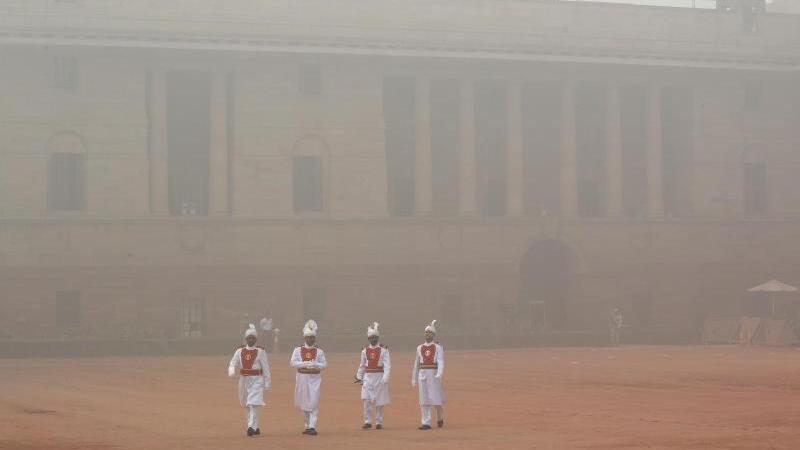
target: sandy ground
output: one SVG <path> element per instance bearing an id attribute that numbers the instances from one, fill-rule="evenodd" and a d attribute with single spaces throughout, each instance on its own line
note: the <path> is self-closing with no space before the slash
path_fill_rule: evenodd
<path id="1" fill-rule="evenodd" d="M 415 448 L 436 449 L 733 449 L 800 448 L 800 350 L 734 347 L 627 347 L 588 349 L 545 349 L 457 352 L 448 352 L 445 385 L 449 398 L 444 429 L 418 432 L 417 390 L 410 388 L 410 353 L 393 353 L 392 396 L 384 430 L 361 431 L 359 388 L 351 383 L 358 354 L 329 354 L 329 367 L 324 376 L 318 437 L 301 436 L 302 416 L 292 405 L 293 379 L 285 353 L 271 356 L 274 388 L 262 413 L 263 437 L 244 437 L 244 415 L 235 398 L 235 381 L 225 377 L 227 357 L 181 358 L 119 358 L 59 360 L 0 360 L 0 449 L 188 449 L 297 448 L 409 450 Z"/>

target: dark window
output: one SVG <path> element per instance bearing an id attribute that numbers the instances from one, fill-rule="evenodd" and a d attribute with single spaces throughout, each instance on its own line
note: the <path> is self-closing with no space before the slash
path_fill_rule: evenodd
<path id="1" fill-rule="evenodd" d="M 485 216 L 502 216 L 506 214 L 507 166 L 507 143 L 508 133 L 507 118 L 508 114 L 506 85 L 504 81 L 490 80 L 485 80 L 475 83 L 475 102 L 474 106 L 475 132 L 476 177 L 476 196 L 478 211 Z"/>
<path id="2" fill-rule="evenodd" d="M 560 209 L 561 132 L 561 86 L 557 83 L 523 84 L 521 101 L 522 113 L 523 179 L 523 195 L 526 213 L 535 216 L 546 214 L 557 214 Z"/>
<path id="3" fill-rule="evenodd" d="M 605 215 L 606 128 L 606 95 L 604 86 L 591 84 L 586 84 L 577 86 L 576 93 L 576 147 L 578 186 L 578 212 L 581 217 L 601 217 Z"/>
<path id="4" fill-rule="evenodd" d="M 194 216 L 207 214 L 210 182 L 210 98 L 211 81 L 209 74 L 198 72 L 173 72 L 167 76 L 167 117 L 169 208 L 172 215 Z"/>
<path id="5" fill-rule="evenodd" d="M 299 92 L 308 95 L 319 96 L 322 92 L 322 80 L 321 67 L 314 64 L 302 64 L 299 66 L 298 87 Z"/>
<path id="6" fill-rule="evenodd" d="M 413 214 L 415 209 L 415 171 L 416 119 L 415 79 L 408 77 L 385 77 L 383 87 L 383 106 L 385 125 L 385 144 L 387 171 L 387 186 L 388 208 L 391 216 L 409 216 Z"/>
<path id="7" fill-rule="evenodd" d="M 460 150 L 460 95 L 458 82 L 454 80 L 433 80 L 431 84 L 431 141 L 432 163 L 432 211 L 438 215 L 456 215 L 459 210 L 459 172 Z"/>
<path id="8" fill-rule="evenodd" d="M 80 326 L 81 320 L 81 292 L 77 290 L 56 291 L 56 323 L 59 328 L 64 329 L 74 328 Z"/>
<path id="9" fill-rule="evenodd" d="M 760 28 L 760 16 L 765 13 L 766 4 L 765 0 L 740 0 L 741 4 L 742 24 L 743 33 L 757 33 Z"/>
<path id="10" fill-rule="evenodd" d="M 646 158 L 647 140 L 647 108 L 646 89 L 642 86 L 625 86 L 620 92 L 620 105 L 622 157 L 623 204 L 625 217 L 642 217 L 646 214 L 647 198 Z"/>
<path id="11" fill-rule="evenodd" d="M 744 167 L 743 184 L 744 212 L 749 215 L 763 214 L 767 212 L 767 175 L 765 163 L 746 163 Z"/>
<path id="12" fill-rule="evenodd" d="M 662 132 L 662 166 L 664 211 L 667 216 L 676 217 L 686 217 L 692 213 L 692 189 L 693 183 L 691 161 L 693 150 L 693 94 L 691 89 L 678 87 L 669 87 L 662 90 L 661 118 Z"/>
<path id="13" fill-rule="evenodd" d="M 762 90 L 763 86 L 761 82 L 752 80 L 745 82 L 744 93 L 744 107 L 748 110 L 755 110 L 761 107 L 762 97 Z"/>
<path id="14" fill-rule="evenodd" d="M 194 298 L 188 298 L 183 301 L 181 305 L 181 337 L 202 337 L 205 331 L 205 317 L 206 307 L 204 299 Z"/>
<path id="15" fill-rule="evenodd" d="M 293 157 L 293 207 L 295 212 L 312 211 L 323 211 L 323 205 L 322 160 L 320 156 L 312 155 L 300 155 Z"/>
<path id="16" fill-rule="evenodd" d="M 303 312 L 306 320 L 312 319 L 318 322 L 325 319 L 326 307 L 326 292 L 324 288 L 303 288 Z"/>
<path id="17" fill-rule="evenodd" d="M 85 198 L 85 159 L 83 154 L 69 153 L 55 153 L 50 156 L 48 164 L 48 184 L 47 188 L 48 208 L 52 211 L 83 211 L 86 205 Z"/>
<path id="18" fill-rule="evenodd" d="M 54 87 L 60 89 L 77 89 L 79 84 L 79 66 L 77 58 L 69 57 L 56 57 L 54 64 Z"/>

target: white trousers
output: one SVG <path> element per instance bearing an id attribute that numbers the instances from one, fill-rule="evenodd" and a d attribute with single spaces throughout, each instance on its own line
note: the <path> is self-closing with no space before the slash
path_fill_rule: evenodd
<path id="1" fill-rule="evenodd" d="M 432 413 L 431 408 L 434 407 L 436 408 L 437 417 L 437 421 L 443 421 L 444 419 L 443 407 L 440 405 L 421 405 L 421 415 L 422 419 L 421 421 L 422 425 L 431 425 L 431 419 Z"/>
<path id="2" fill-rule="evenodd" d="M 375 403 L 368 400 L 363 400 L 363 405 L 364 423 L 367 424 L 372 423 L 372 418 L 373 416 L 372 411 L 374 406 L 374 420 L 376 425 L 383 423 L 384 409 L 384 405 L 376 405 Z"/>
<path id="3" fill-rule="evenodd" d="M 303 411 L 304 415 L 305 425 L 305 429 L 316 429 L 318 414 L 318 409 L 311 411 Z"/>
<path id="4" fill-rule="evenodd" d="M 247 424 L 248 428 L 257 429 L 259 428 L 259 410 L 260 406 L 247 406 L 245 409 Z"/>

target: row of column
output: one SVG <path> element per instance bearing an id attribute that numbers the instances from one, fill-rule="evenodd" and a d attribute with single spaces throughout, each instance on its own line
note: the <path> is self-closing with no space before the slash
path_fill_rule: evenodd
<path id="1" fill-rule="evenodd" d="M 578 185 L 576 143 L 576 91 L 574 83 L 566 82 L 561 87 L 561 125 L 560 216 L 565 217 L 578 217 Z M 606 176 L 607 217 L 621 217 L 623 213 L 623 165 L 620 87 L 614 86 L 607 89 L 606 118 L 607 135 Z M 459 162 L 460 213 L 473 216 L 476 212 L 476 175 L 473 83 L 465 80 L 461 85 L 460 111 L 461 147 Z M 507 215 L 519 215 L 524 213 L 522 128 L 521 87 L 520 83 L 511 83 L 508 88 L 507 207 Z M 662 161 L 661 148 L 661 88 L 653 84 L 647 91 L 647 139 L 646 160 L 648 203 L 648 216 L 660 218 L 663 214 Z M 416 180 L 415 190 L 417 213 L 423 215 L 431 213 L 432 160 L 430 140 L 430 96 L 428 80 L 420 79 L 417 84 L 417 117 Z"/>
<path id="2" fill-rule="evenodd" d="M 228 213 L 229 165 L 227 126 L 227 81 L 225 73 L 216 72 L 212 74 L 211 92 L 210 169 L 209 215 L 219 215 Z M 150 199 L 151 211 L 156 214 L 169 214 L 168 194 L 167 143 L 167 116 L 166 73 L 162 70 L 154 70 L 151 75 L 149 108 L 150 122 Z M 574 83 L 566 82 L 561 87 L 561 119 L 560 216 L 575 218 L 578 214 L 578 188 L 576 142 L 576 92 Z M 623 212 L 623 169 L 620 87 L 608 87 L 606 119 L 607 132 L 606 179 L 607 217 L 620 217 Z M 476 215 L 476 173 L 474 115 L 474 92 L 472 82 L 462 81 L 460 87 L 460 109 L 461 151 L 459 159 L 460 212 L 465 215 Z M 430 83 L 421 78 L 417 83 L 417 128 L 415 204 L 417 213 L 424 216 L 432 212 L 432 167 L 430 117 Z M 508 90 L 507 207 L 507 214 L 513 216 L 524 213 L 522 128 L 521 87 L 520 83 L 511 83 Z M 659 86 L 650 86 L 647 92 L 647 167 L 648 216 L 660 218 L 663 214 L 661 138 L 661 95 Z"/>

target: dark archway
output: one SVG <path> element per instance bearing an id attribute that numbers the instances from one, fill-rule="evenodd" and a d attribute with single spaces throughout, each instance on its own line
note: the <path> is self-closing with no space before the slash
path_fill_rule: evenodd
<path id="1" fill-rule="evenodd" d="M 570 285 L 573 280 L 577 265 L 577 256 L 572 248 L 561 240 L 549 239 L 533 243 L 523 257 L 520 264 L 520 308 L 527 317 L 527 327 L 534 329 L 566 329 L 568 324 L 567 311 L 569 300 Z"/>

